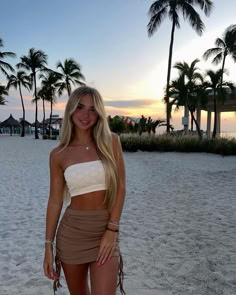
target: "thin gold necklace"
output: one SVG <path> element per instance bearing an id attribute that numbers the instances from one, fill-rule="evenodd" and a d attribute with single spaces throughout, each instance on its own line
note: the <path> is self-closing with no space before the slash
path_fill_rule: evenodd
<path id="1" fill-rule="evenodd" d="M 92 141 L 87 144 L 77 144 L 74 146 L 85 147 L 86 150 L 89 150 L 90 149 L 90 145 Z"/>

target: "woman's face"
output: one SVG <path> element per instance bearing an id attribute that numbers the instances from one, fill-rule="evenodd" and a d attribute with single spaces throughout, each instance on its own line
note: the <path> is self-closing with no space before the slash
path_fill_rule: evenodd
<path id="1" fill-rule="evenodd" d="M 73 112 L 72 116 L 72 120 L 75 127 L 82 130 L 86 130 L 93 127 L 96 124 L 98 116 L 94 106 L 94 102 L 92 97 L 90 94 L 86 94 L 81 98 L 76 110 Z"/>

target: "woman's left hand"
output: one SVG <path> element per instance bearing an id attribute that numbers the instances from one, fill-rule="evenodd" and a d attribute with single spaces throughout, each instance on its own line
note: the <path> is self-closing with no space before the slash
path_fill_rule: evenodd
<path id="1" fill-rule="evenodd" d="M 100 245 L 99 253 L 97 259 L 98 266 L 103 264 L 108 260 L 110 259 L 114 250 L 116 245 L 117 233 L 109 230 L 106 230 L 102 238 Z"/>

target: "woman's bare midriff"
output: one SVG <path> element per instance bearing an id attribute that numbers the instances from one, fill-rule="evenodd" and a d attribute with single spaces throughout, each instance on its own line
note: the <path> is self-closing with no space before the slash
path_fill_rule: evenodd
<path id="1" fill-rule="evenodd" d="M 107 201 L 104 205 L 105 191 L 106 190 L 100 190 L 102 191 L 97 191 L 79 195 L 77 196 L 73 196 L 71 199 L 71 203 L 68 208 L 70 209 L 77 210 L 101 210 L 106 209 L 108 208 L 107 203 Z"/>

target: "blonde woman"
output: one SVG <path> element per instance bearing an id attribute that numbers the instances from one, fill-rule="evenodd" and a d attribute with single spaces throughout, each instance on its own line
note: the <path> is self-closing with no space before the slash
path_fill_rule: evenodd
<path id="1" fill-rule="evenodd" d="M 119 137 L 110 131 L 107 121 L 102 97 L 96 89 L 86 86 L 82 86 L 74 91 L 69 98 L 65 111 L 60 142 L 59 146 L 52 150 L 50 154 L 50 194 L 48 202 L 46 222 L 46 231 L 44 269 L 45 276 L 54 280 L 54 293 L 61 285 L 59 279 L 62 265 L 70 295 L 115 295 L 117 286 L 120 287 L 121 294 L 125 294 L 123 287 L 123 263 L 119 245 L 119 223 L 123 208 L 125 196 L 125 166 Z M 57 227 L 62 207 L 64 201 L 68 203 L 58 228 Z M 53 268 L 53 243 L 56 235 L 56 251 L 55 259 L 56 269 Z M 88 270 L 90 274 L 90 290 L 88 284 Z"/>

